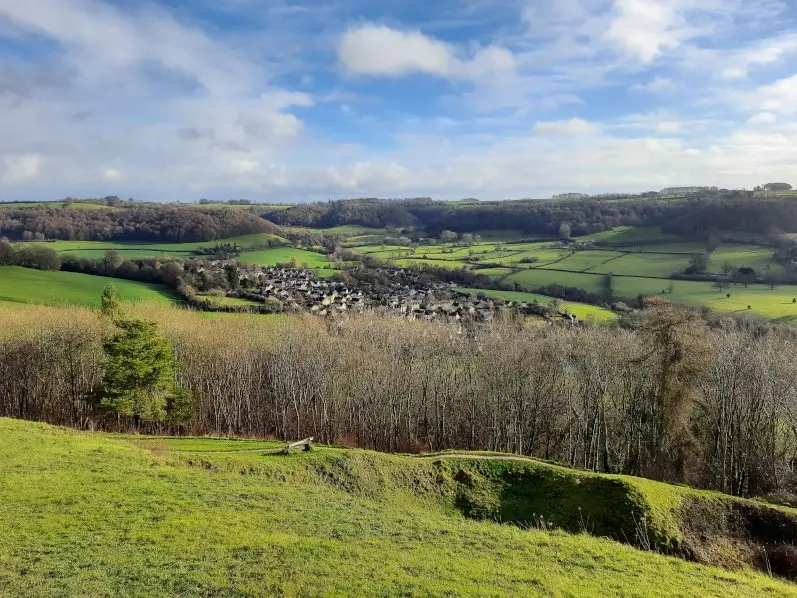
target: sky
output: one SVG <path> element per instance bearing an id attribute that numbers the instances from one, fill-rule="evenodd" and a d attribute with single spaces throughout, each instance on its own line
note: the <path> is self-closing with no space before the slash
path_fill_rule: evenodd
<path id="1" fill-rule="evenodd" d="M 797 1 L 788 0 L 193 0 L 0 0 L 0 201 L 116 195 L 151 201 L 195 201 L 201 198 L 289 202 L 364 197 L 411 197 L 502 199 L 544 197 L 563 192 L 635 192 L 687 184 L 747 188 L 777 180 L 797 184 Z"/>

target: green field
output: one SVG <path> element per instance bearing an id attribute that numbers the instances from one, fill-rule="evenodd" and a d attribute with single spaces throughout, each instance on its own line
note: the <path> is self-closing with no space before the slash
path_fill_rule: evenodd
<path id="1" fill-rule="evenodd" d="M 609 247 L 598 246 L 576 249 L 558 247 L 555 241 L 519 241 L 522 236 L 516 231 L 482 231 L 482 241 L 467 247 L 454 243 L 418 246 L 414 248 L 383 246 L 380 241 L 366 241 L 351 247 L 355 252 L 366 253 L 399 267 L 426 265 L 456 269 L 465 268 L 477 271 L 505 284 L 517 283 L 529 291 L 550 285 L 564 285 L 600 294 L 602 276 L 614 273 L 615 297 L 633 299 L 641 295 L 665 295 L 672 301 L 710 309 L 724 313 L 740 313 L 750 311 L 779 322 L 797 322 L 797 307 L 791 302 L 797 295 L 797 285 L 780 285 L 773 291 L 766 285 L 734 286 L 720 293 L 710 282 L 674 281 L 674 292 L 669 295 L 670 275 L 683 272 L 688 266 L 692 255 L 707 252 L 705 243 L 681 240 L 656 228 L 619 227 L 612 230 L 581 237 L 576 240 L 612 243 Z M 770 272 L 783 273 L 783 267 L 773 261 L 773 248 L 750 244 L 725 243 L 709 254 L 708 273 L 720 274 L 726 261 L 736 269 L 743 267 L 753 268 L 760 276 Z M 517 242 L 501 242 L 511 239 Z"/>
<path id="2" fill-rule="evenodd" d="M 629 523 L 628 509 L 649 513 L 651 529 L 676 539 L 672 510 L 688 490 L 631 478 L 584 474 L 540 463 L 443 456 L 422 459 L 324 447 L 286 457 L 273 453 L 278 443 L 201 439 L 157 439 L 84 433 L 0 418 L 0 579 L 0 594 L 11 596 L 213 596 L 533 596 L 797 596 L 797 586 L 756 573 L 727 571 L 635 549 L 613 541 L 584 534 L 529 529 L 466 518 L 461 510 L 468 501 L 492 501 L 508 517 L 531 517 L 534 510 L 553 524 L 569 528 L 581 517 L 596 534 Z M 464 475 L 480 484 L 478 492 L 458 480 Z"/>
<path id="3" fill-rule="evenodd" d="M 253 234 L 232 238 L 205 242 L 175 243 L 107 241 L 51 241 L 34 244 L 50 248 L 62 255 L 73 255 L 79 257 L 93 259 L 102 258 L 108 250 L 115 250 L 126 258 L 139 259 L 158 257 L 188 258 L 198 249 L 215 247 L 220 244 L 237 244 L 243 249 L 261 247 L 270 241 L 280 240 L 277 236 L 269 234 Z"/>
<path id="4" fill-rule="evenodd" d="M 500 297 L 509 301 L 526 302 L 530 303 L 535 301 L 544 305 L 550 303 L 553 299 L 548 296 L 531 293 L 497 290 L 476 289 L 460 287 L 458 291 L 475 295 L 483 295 L 489 297 Z M 560 309 L 571 313 L 581 319 L 592 318 L 599 322 L 615 320 L 617 317 L 615 313 L 610 310 L 593 305 L 575 302 L 568 302 L 562 301 Z"/>
<path id="5" fill-rule="evenodd" d="M 293 257 L 297 257 L 297 261 L 300 266 L 305 265 L 310 268 L 320 268 L 330 264 L 327 256 L 317 253 L 305 250 L 288 247 L 281 247 L 262 250 L 244 251 L 238 258 L 241 262 L 263 266 L 273 266 L 279 263 L 290 263 Z"/>
<path id="6" fill-rule="evenodd" d="M 68 305 L 99 306 L 100 296 L 106 284 L 112 283 L 117 287 L 120 298 L 125 301 L 155 301 L 161 303 L 172 303 L 176 298 L 164 287 L 138 282 L 63 271 L 50 272 L 18 267 L 0 267 L 0 301 L 30 303 L 52 305 Z"/>
<path id="7" fill-rule="evenodd" d="M 466 268 L 486 275 L 501 283 L 516 284 L 529 291 L 553 284 L 575 287 L 596 293 L 601 292 L 601 276 L 610 273 L 614 274 L 615 297 L 633 299 L 640 295 L 660 295 L 668 291 L 670 274 L 686 270 L 691 255 L 705 252 L 705 244 L 679 240 L 655 227 L 643 228 L 622 227 L 578 239 L 613 242 L 610 248 L 577 249 L 557 247 L 554 241 L 521 240 L 517 231 L 484 231 L 483 240 L 470 246 L 454 244 L 421 245 L 413 247 L 383 245 L 384 231 L 357 226 L 345 226 L 325 231 L 351 235 L 346 243 L 354 252 L 367 254 L 401 268 L 425 265 L 455 269 Z M 300 265 L 306 265 L 325 278 L 334 274 L 327 257 L 319 253 L 287 247 L 260 249 L 266 243 L 280 238 L 265 234 L 201 243 L 143 243 L 80 241 L 58 241 L 41 243 L 61 254 L 100 259 L 109 248 L 129 258 L 162 257 L 188 258 L 199 248 L 212 247 L 219 243 L 235 243 L 245 248 L 240 257 L 241 262 L 266 266 L 290 262 L 294 255 Z M 778 322 L 797 322 L 797 310 L 791 301 L 797 294 L 797 286 L 779 286 L 772 292 L 767 285 L 735 286 L 719 294 L 710 282 L 674 281 L 674 293 L 666 295 L 670 300 L 726 313 L 751 311 Z M 760 245 L 731 243 L 721 245 L 709 255 L 708 270 L 718 274 L 727 261 L 735 268 L 751 267 L 760 275 L 783 272 L 783 267 L 773 261 L 774 250 Z"/>

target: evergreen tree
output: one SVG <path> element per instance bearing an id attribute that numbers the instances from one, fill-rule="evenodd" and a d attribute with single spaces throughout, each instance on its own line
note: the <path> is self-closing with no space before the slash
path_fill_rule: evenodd
<path id="1" fill-rule="evenodd" d="M 100 403 L 102 407 L 113 413 L 135 418 L 136 422 L 143 421 L 169 422 L 176 424 L 187 423 L 191 414 L 191 402 L 189 394 L 178 386 L 175 379 L 176 359 L 170 343 L 159 333 L 156 322 L 129 318 L 117 318 L 114 322 L 119 331 L 104 343 L 104 349 L 108 359 Z"/>

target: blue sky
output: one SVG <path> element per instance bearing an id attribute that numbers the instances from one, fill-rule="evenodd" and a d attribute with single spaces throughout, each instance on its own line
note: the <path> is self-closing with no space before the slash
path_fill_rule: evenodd
<path id="1" fill-rule="evenodd" d="M 99 0 L 0 0 L 0 200 L 116 195 L 149 200 L 196 200 L 201 197 L 291 201 L 368 196 L 502 199 L 546 196 L 562 192 L 638 191 L 693 184 L 750 187 L 777 179 L 797 183 L 797 3 L 787 0 L 401 0 L 388 1 L 246 0 L 145 1 Z"/>

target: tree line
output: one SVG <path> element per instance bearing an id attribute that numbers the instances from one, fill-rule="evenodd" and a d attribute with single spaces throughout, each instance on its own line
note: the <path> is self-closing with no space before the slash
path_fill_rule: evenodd
<path id="1" fill-rule="evenodd" d="M 112 361 L 106 345 L 114 333 L 104 316 L 88 310 L 20 307 L 1 315 L 6 324 L 0 334 L 0 415 L 91 428 L 206 434 L 272 436 L 287 439 L 314 436 L 320 441 L 390 451 L 487 450 L 517 452 L 596 471 L 637 475 L 674 482 L 684 482 L 746 496 L 794 488 L 797 457 L 797 338 L 793 330 L 728 319 L 707 323 L 694 312 L 658 301 L 620 327 L 529 327 L 511 318 L 463 330 L 446 325 L 366 315 L 336 321 L 307 317 L 278 325 L 249 319 L 211 322 L 175 308 L 147 309 L 174 351 L 174 383 L 192 398 L 193 411 L 184 428 L 130 408 L 111 417 L 96 401 Z"/>
<path id="2" fill-rule="evenodd" d="M 110 208 L 98 210 L 81 210 L 46 207 L 38 207 L 0 210 L 0 235 L 15 241 L 31 241 L 47 239 L 67 240 L 167 242 L 202 242 L 260 233 L 279 234 L 280 228 L 244 209 L 220 209 L 147 205 L 143 207 Z"/>

